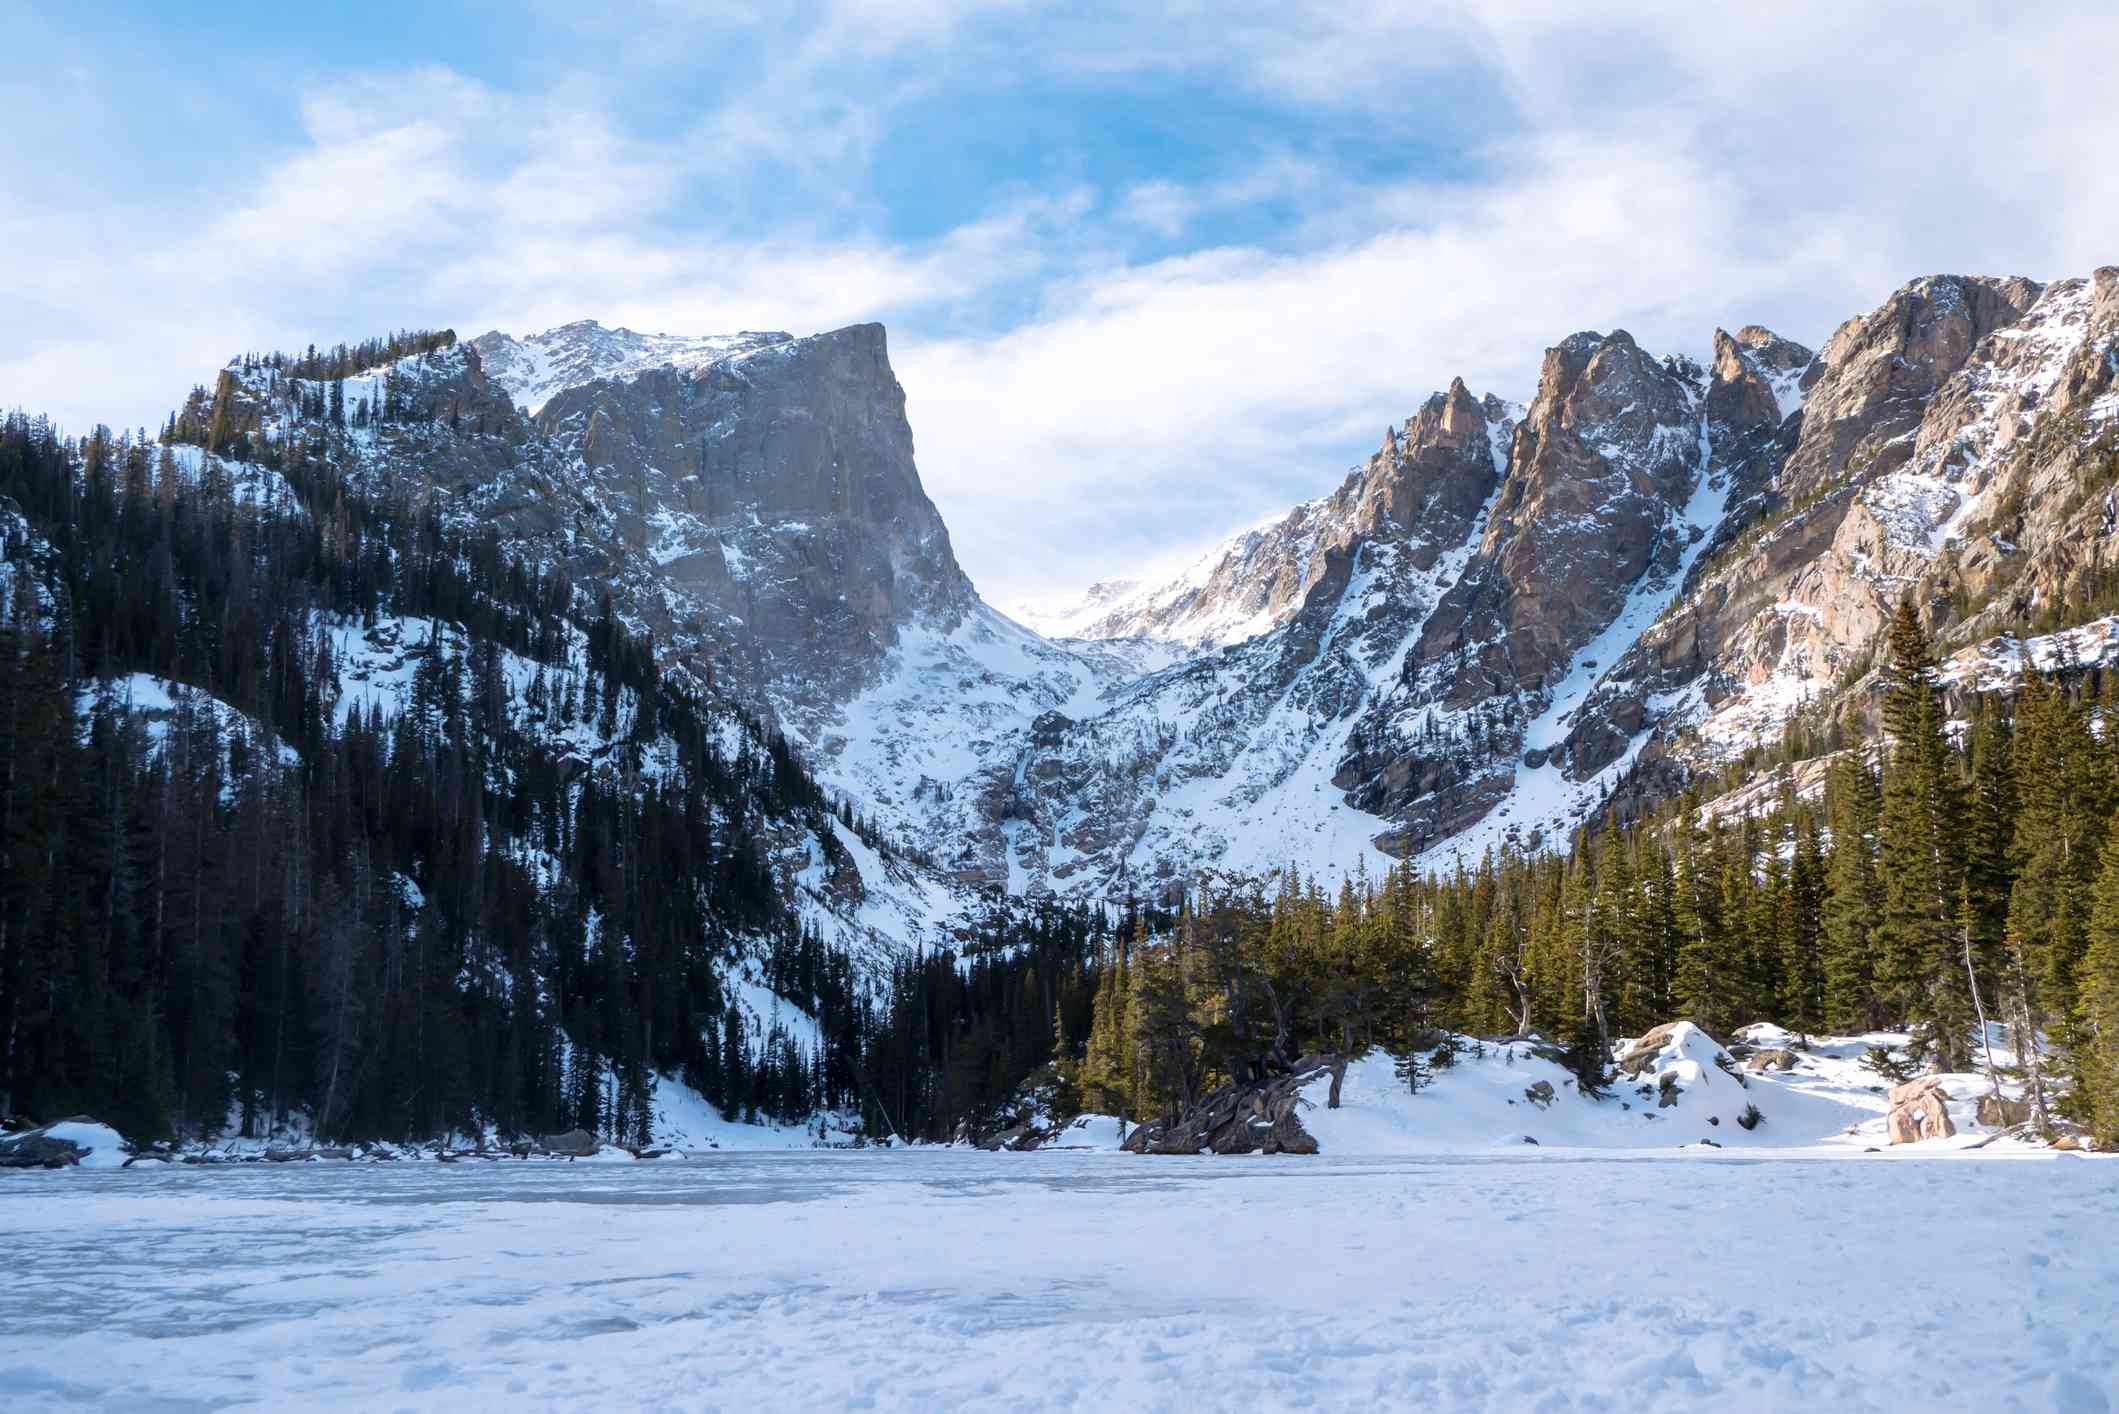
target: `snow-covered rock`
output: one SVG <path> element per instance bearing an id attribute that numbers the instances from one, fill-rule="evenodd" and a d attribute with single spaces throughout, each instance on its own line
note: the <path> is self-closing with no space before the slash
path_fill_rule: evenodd
<path id="1" fill-rule="evenodd" d="M 128 1158 L 122 1137 L 111 1127 L 86 1116 L 77 1116 L 50 1125 L 0 1136 L 0 1167 L 56 1168 L 77 1167 L 94 1169 L 122 1168 Z"/>
<path id="2" fill-rule="evenodd" d="M 496 329 L 471 340 L 489 375 L 525 413 L 536 415 L 555 394 L 601 379 L 625 380 L 650 370 L 669 367 L 694 374 L 725 359 L 792 340 L 788 333 L 747 331 L 732 335 L 689 336 L 639 333 L 622 327 L 610 330 L 593 320 L 582 320 L 519 339 Z"/>

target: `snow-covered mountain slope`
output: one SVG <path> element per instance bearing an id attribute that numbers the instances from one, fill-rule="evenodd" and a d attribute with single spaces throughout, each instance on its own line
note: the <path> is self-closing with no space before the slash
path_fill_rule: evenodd
<path id="1" fill-rule="evenodd" d="M 1302 607 L 1309 591 L 1327 571 L 1329 555 L 1380 536 L 1387 538 L 1413 528 L 1407 519 L 1419 509 L 1393 499 L 1413 457 L 1457 454 L 1461 444 L 1448 439 L 1483 430 L 1495 466 L 1506 468 L 1514 428 L 1525 409 L 1489 395 L 1481 402 L 1459 380 L 1400 425 L 1387 426 L 1381 447 L 1335 491 L 1222 541 L 1167 578 L 1151 581 L 1114 581 L 1093 586 L 1080 602 L 1033 614 L 1030 621 L 1044 633 L 1103 640 L 1152 637 L 1203 652 L 1243 642 L 1288 622 Z"/>
<path id="2" fill-rule="evenodd" d="M 1061 595 L 1011 605 L 1007 611 L 1010 617 L 1049 639 L 1084 637 L 1084 632 L 1120 606 L 1130 602 L 1135 594 L 1147 585 L 1142 579 L 1115 579 L 1096 583 L 1078 595 Z"/>
<path id="3" fill-rule="evenodd" d="M 958 876 L 1023 891 L 1049 889 L 1107 898 L 1169 890 L 1205 862 L 1257 869 L 1290 863 L 1334 873 L 1373 853 L 1377 822 L 1347 807 L 1339 776 L 1363 707 L 1397 683 L 1413 634 L 1472 553 L 1474 533 L 1502 475 L 1495 451 L 1513 421 L 1498 400 L 1480 402 L 1459 384 L 1435 397 L 1336 493 L 1304 512 L 1305 535 L 1280 542 L 1280 561 L 1301 564 L 1307 587 L 1295 613 L 1279 627 L 1205 656 L 1173 656 L 1168 640 L 1046 641 L 988 610 L 951 629 L 904 639 L 875 686 L 848 702 L 839 719 L 808 740 L 821 775 L 921 840 Z"/>
<path id="4" fill-rule="evenodd" d="M 287 376 L 267 364 L 230 364 L 231 420 L 281 449 L 326 436 L 349 484 L 372 495 L 427 497 L 445 522 L 494 535 L 504 551 L 572 596 L 578 614 L 611 613 L 652 645 L 729 761 L 769 756 L 775 731 L 799 731 L 875 677 L 898 635 L 945 632 L 977 604 L 912 466 L 909 428 L 878 325 L 796 339 L 781 335 L 645 343 L 598 339 L 595 347 L 648 361 L 675 348 L 694 357 L 685 367 L 646 363 L 555 389 L 538 417 L 526 420 L 472 345 L 444 345 L 332 382 Z M 770 861 L 806 925 L 878 969 L 913 946 L 939 946 L 994 906 L 975 889 L 937 874 L 912 850 L 876 848 L 833 820 L 775 833 Z M 384 616 L 370 623 L 319 621 L 313 633 L 335 669 L 327 706 L 337 715 L 430 711 L 423 682 L 466 680 L 476 669 L 475 644 L 460 624 Z M 605 721 L 585 697 L 587 645 L 577 629 L 556 669 L 502 647 L 490 659 L 511 716 L 584 770 L 598 769 L 636 735 L 630 694 Z M 263 466 L 178 445 L 167 449 L 180 484 L 196 490 L 210 480 L 245 507 L 303 515 L 284 479 Z M 660 779 L 674 753 L 669 740 L 651 736 L 637 750 L 643 779 Z M 870 817 L 865 795 L 826 778 Z M 343 426 L 319 410 L 344 407 Z M 1129 661 L 1107 654 L 1114 674 Z"/>
<path id="5" fill-rule="evenodd" d="M 484 363 L 487 374 L 526 413 L 535 416 L 557 393 L 601 379 L 625 380 L 651 369 L 670 368 L 695 374 L 727 358 L 792 340 L 788 333 L 748 331 L 731 335 L 687 336 L 638 333 L 627 328 L 608 329 L 593 320 L 581 320 L 520 339 L 495 329 L 470 341 Z"/>
<path id="6" fill-rule="evenodd" d="M 1689 772 L 1778 733 L 1791 714 L 1857 689 L 1862 657 L 1899 595 L 1914 592 L 1950 649 L 2092 619 L 2119 466 L 2119 270 L 2061 282 L 1927 276 L 1836 330 L 1821 355 L 1755 325 L 1713 335 L 1710 365 L 1651 354 L 1624 332 L 1574 334 L 1548 350 L 1527 406 L 1453 385 L 1431 397 L 1334 491 L 1227 541 L 1171 580 L 1101 584 L 1083 603 L 1001 615 L 978 599 L 913 466 L 911 423 L 876 325 L 813 336 L 649 337 L 578 323 L 525 342 L 493 336 L 348 380 L 348 401 L 395 412 L 349 430 L 368 477 L 425 493 L 612 609 L 703 689 L 729 694 L 789 734 L 827 785 L 957 886 L 1109 897 L 1170 891 L 1205 865 L 1337 873 L 1412 853 L 1435 867 L 1498 845 L 1549 842 L 1608 802 L 1673 790 Z M 930 908 L 925 875 L 901 890 L 905 917 Z M 268 385 L 252 392 L 268 408 L 291 396 Z"/>
<path id="7" fill-rule="evenodd" d="M 1619 1073 L 1602 1096 L 1586 1095 L 1543 1043 L 1452 1038 L 1452 1058 L 1411 1090 L 1390 1056 L 1375 1052 L 1348 1065 L 1338 1110 L 1326 1107 L 1324 1079 L 1306 1089 L 1301 1121 L 1328 1156 L 1516 1151 L 1533 1142 L 1539 1149 L 1645 1150 L 1712 1149 L 1851 1155 L 1890 1149 L 1896 1156 L 1936 1156 L 1976 1149 L 1992 1155 L 2043 1153 L 2043 1147 L 1978 1119 L 1978 1101 L 1990 1088 L 1983 1074 L 1947 1074 L 1938 1077 L 1956 1134 L 1893 1148 L 1888 1127 L 1890 1081 L 1863 1063 L 1870 1050 L 1901 1051 L 1913 1038 L 1895 1032 L 1804 1038 L 1765 1022 L 1744 1028 L 1726 1049 L 1690 1022 L 1678 1022 L 1666 1042 L 1632 1074 Z M 1784 1050 L 1793 1066 L 1752 1068 L 1737 1056 Z M 2020 1081 L 2003 1080 L 2002 1093 L 2012 1102 L 2022 1100 Z"/>
<path id="8" fill-rule="evenodd" d="M 1202 864 L 1340 872 L 1410 851 L 1437 868 L 1496 846 L 1551 841 L 1614 798 L 1673 789 L 1687 770 L 1775 736 L 1795 710 L 1836 697 L 1898 596 L 1911 587 L 1932 605 L 1953 587 L 2023 572 L 1983 568 L 1988 559 L 2055 560 L 2054 584 L 2011 606 L 1991 588 L 1959 621 L 1938 617 L 1949 643 L 1991 640 L 2040 602 L 2065 621 L 2110 514 L 2078 488 L 2112 482 L 2113 275 L 2053 284 L 1943 276 L 1917 280 L 1837 331 L 1822 356 L 1757 326 L 1715 333 L 1711 367 L 1649 355 L 1624 333 L 1576 335 L 1549 350 L 1534 402 L 1520 410 L 1452 387 L 1391 437 L 1338 492 L 1235 539 L 1168 583 L 1102 587 L 1087 610 L 1041 620 L 1116 648 L 1155 640 L 1190 652 L 1184 660 L 1115 682 L 1084 666 L 1073 681 L 1095 695 L 1003 690 L 1027 724 L 999 735 L 989 708 L 957 743 L 958 785 L 932 771 L 906 826 L 944 841 L 966 877 L 1106 895 L 1161 889 Z M 1495 473 L 1451 481 L 1453 500 L 1435 500 L 1431 473 L 1449 459 L 1452 421 L 1481 424 L 1500 458 Z M 2014 492 L 2019 516 L 2068 515 L 2079 528 L 2016 540 L 1986 525 Z M 921 720 L 949 719 L 941 700 Z"/>
<path id="9" fill-rule="evenodd" d="M 262 724 L 220 699 L 173 681 L 145 673 L 132 673 L 94 683 L 77 694 L 76 706 L 84 735 L 92 729 L 91 715 L 101 712 L 136 720 L 148 752 L 165 750 L 173 731 L 180 731 L 195 721 L 214 741 L 238 753 L 262 750 L 269 738 Z M 281 740 L 272 742 L 277 759 L 284 765 L 300 765 L 299 755 Z"/>
<path id="10" fill-rule="evenodd" d="M 1687 588 L 1681 603 L 1639 641 L 1598 689 L 1592 719 L 1630 713 L 1658 723 L 1655 755 L 1679 763 L 1713 762 L 1777 736 L 1794 714 L 1863 696 L 1869 650 L 1901 596 L 1912 596 L 1949 652 L 2042 625 L 2056 627 L 2093 618 L 2114 522 L 2109 497 L 2119 461 L 2119 270 L 2109 269 L 2054 284 L 1935 276 L 1906 285 L 1877 311 L 1841 326 L 1812 370 L 1792 445 L 1771 484 L 1772 505 Z"/>

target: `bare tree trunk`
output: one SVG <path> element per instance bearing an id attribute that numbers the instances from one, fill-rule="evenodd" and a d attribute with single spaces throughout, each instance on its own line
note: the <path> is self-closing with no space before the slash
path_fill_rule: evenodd
<path id="1" fill-rule="evenodd" d="M 1992 1042 L 1974 965 L 1970 927 L 1962 928 L 1963 956 L 1981 1035 L 1985 1068 L 1991 1092 L 1998 1102 L 2002 1097 L 1998 1073 L 1994 1063 Z"/>
<path id="2" fill-rule="evenodd" d="M 1335 1060 L 1331 1068 L 1331 1078 L 1328 1096 L 1327 1109 L 1336 1109 L 1340 1107 L 1341 1093 L 1348 1058 L 1343 1055 Z"/>
<path id="3" fill-rule="evenodd" d="M 2018 1050 L 2024 1057 L 2030 1120 L 2034 1132 L 2042 1138 L 2049 1134 L 2051 1122 L 2046 1103 L 2041 1066 L 2038 1055 L 2037 1033 L 2026 995 L 2020 990 L 2017 997 L 2018 1013 Z"/>

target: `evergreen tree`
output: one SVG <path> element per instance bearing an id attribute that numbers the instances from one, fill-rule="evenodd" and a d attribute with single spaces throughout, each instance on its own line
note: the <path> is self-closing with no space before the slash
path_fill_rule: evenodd
<path id="1" fill-rule="evenodd" d="M 2078 1109 L 2103 1147 L 2119 1146 L 2119 819 L 2108 826 L 2087 927 L 2088 941 L 2079 978 L 2078 1024 L 2082 1057 L 2077 1071 Z"/>
<path id="2" fill-rule="evenodd" d="M 1877 1029 L 1884 1021 L 1876 980 L 1875 941 L 1882 917 L 1883 893 L 1873 851 L 1881 811 L 1875 777 L 1856 751 L 1848 751 L 1835 761 L 1829 784 L 1833 845 L 1828 869 L 1821 930 L 1825 1025 L 1840 1031 L 1858 1032 Z"/>
<path id="3" fill-rule="evenodd" d="M 1928 640 L 1910 598 L 1900 602 L 1889 632 L 1883 715 L 1889 753 L 1884 774 L 1879 827 L 1879 874 L 1883 882 L 1879 979 L 1889 1010 L 1917 1028 L 1923 1048 L 1932 1052 L 1946 1070 L 1966 1068 L 1972 1009 L 1954 945 L 1957 884 L 1963 871 L 1958 838 L 1958 803 Z"/>

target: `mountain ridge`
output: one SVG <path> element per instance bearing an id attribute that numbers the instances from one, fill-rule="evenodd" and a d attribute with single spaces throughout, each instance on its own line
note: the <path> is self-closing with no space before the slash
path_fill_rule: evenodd
<path id="1" fill-rule="evenodd" d="M 1204 865 L 1337 873 L 1410 853 L 1439 868 L 1467 852 L 1551 840 L 1605 804 L 1656 798 L 1831 699 L 1903 590 L 1921 592 L 1952 651 L 2033 617 L 1991 602 L 2019 559 L 2046 565 L 2046 602 L 2084 578 L 2070 530 L 2020 541 L 1969 533 L 2021 471 L 2035 510 L 2068 490 L 2023 468 L 2078 462 L 2108 426 L 2116 278 L 2109 267 L 2081 280 L 1922 276 L 1841 325 L 1816 353 L 1757 324 L 1713 330 L 1707 362 L 1649 353 L 1625 330 L 1573 333 L 1546 350 L 1532 401 L 1516 405 L 1455 380 L 1423 401 L 1335 489 L 1220 543 L 1170 580 L 1110 584 L 1047 636 L 989 607 L 963 572 L 913 460 L 911 422 L 880 325 L 809 335 L 643 336 L 582 321 L 522 340 L 484 335 L 465 352 L 450 416 L 493 417 L 506 455 L 471 447 L 441 476 L 431 456 L 416 475 L 524 546 L 595 583 L 668 662 L 727 686 L 784 727 L 828 786 L 960 881 L 1017 892 L 1168 895 Z M 1946 600 L 1986 595 L 1960 624 Z"/>

